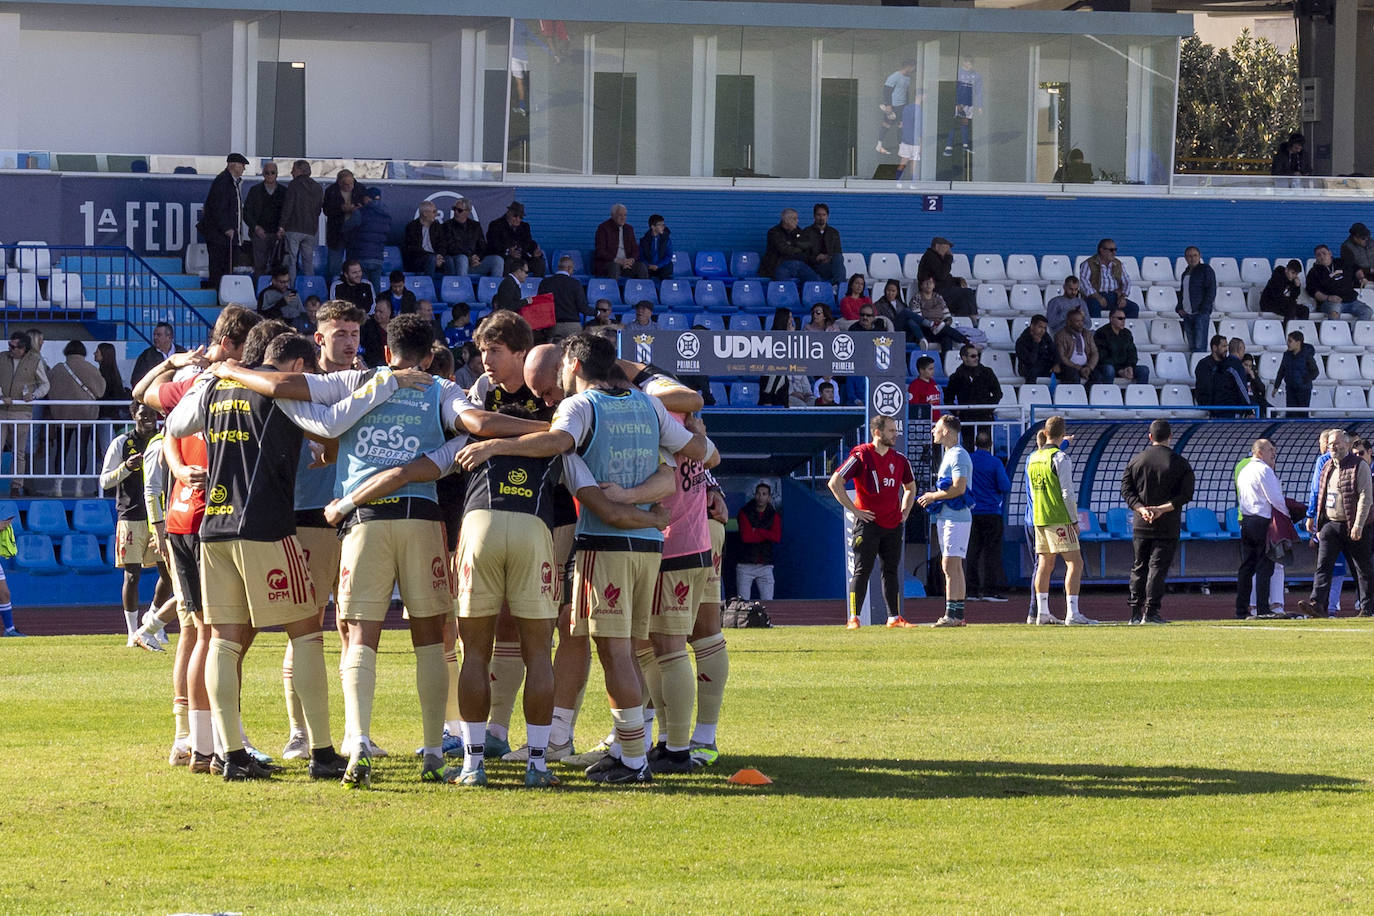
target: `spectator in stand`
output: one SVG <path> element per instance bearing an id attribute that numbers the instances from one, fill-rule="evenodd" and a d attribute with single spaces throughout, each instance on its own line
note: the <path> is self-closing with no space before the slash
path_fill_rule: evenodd
<path id="1" fill-rule="evenodd" d="M 1060 384 L 1089 384 L 1095 373 L 1100 358 L 1093 337 L 1087 330 L 1083 313 L 1077 309 L 1068 313 L 1065 325 L 1055 336 L 1054 340 L 1058 353 L 1060 368 L 1057 378 Z"/>
<path id="2" fill-rule="evenodd" d="M 634 305 L 634 320 L 626 323 L 624 327 L 625 331 L 632 334 L 656 330 L 658 326 L 653 313 L 654 307 L 652 302 L 648 300 L 641 300 Z"/>
<path id="3" fill-rule="evenodd" d="M 326 246 L 328 250 L 328 263 L 326 276 L 337 276 L 343 267 L 346 243 L 344 232 L 345 221 L 364 204 L 363 189 L 357 185 L 354 175 L 349 169 L 339 170 L 334 182 L 323 191 L 322 210 L 326 220 Z"/>
<path id="4" fill-rule="evenodd" d="M 1121 307 L 1131 319 L 1139 317 L 1140 306 L 1129 299 L 1131 288 L 1131 280 L 1122 263 L 1116 255 L 1117 249 L 1116 243 L 1109 237 L 1099 241 L 1095 255 L 1082 261 L 1078 273 L 1081 287 L 1088 304 L 1089 315 L 1094 318 L 1113 308 Z"/>
<path id="5" fill-rule="evenodd" d="M 588 326 L 607 327 L 620 330 L 621 326 L 615 319 L 611 302 L 604 298 L 596 301 L 592 320 L 588 322 Z"/>
<path id="6" fill-rule="evenodd" d="M 1302 276 L 1302 262 L 1292 258 L 1285 267 L 1275 267 L 1260 297 L 1260 311 L 1280 315 L 1285 321 L 1295 319 L 1306 319 L 1310 316 L 1308 307 L 1297 300 L 1303 290 L 1298 281 Z"/>
<path id="7" fill-rule="evenodd" d="M 751 600 L 754 586 L 757 585 L 759 599 L 765 602 L 772 601 L 774 593 L 774 549 L 782 540 L 781 513 L 772 505 L 771 486 L 762 480 L 756 486 L 754 499 L 742 507 L 737 516 L 741 543 L 741 554 L 736 568 L 738 595 L 745 600 Z"/>
<path id="8" fill-rule="evenodd" d="M 291 171 L 292 180 L 287 186 L 282 200 L 281 225 L 288 252 L 288 265 L 292 285 L 299 274 L 314 275 L 314 256 L 318 239 L 318 224 L 323 204 L 324 188 L 311 177 L 311 166 L 308 160 L 298 159 L 293 163 Z"/>
<path id="9" fill-rule="evenodd" d="M 1183 272 L 1176 311 L 1182 323 L 1184 335 L 1194 353 L 1206 349 L 1217 285 L 1215 273 L 1211 266 L 1203 262 L 1198 248 L 1190 245 L 1185 251 L 1184 256 L 1187 266 Z"/>
<path id="10" fill-rule="evenodd" d="M 927 277 L 934 277 L 936 290 L 946 302 L 952 315 L 962 317 L 977 317 L 976 293 L 968 288 L 964 279 L 952 275 L 953 259 L 951 242 L 946 238 L 937 236 L 933 238 L 930 246 L 919 261 L 917 279 L 919 283 Z"/>
<path id="11" fill-rule="evenodd" d="M 1348 239 L 1340 247 L 1341 263 L 1345 271 L 1352 275 L 1352 280 L 1358 289 L 1374 283 L 1374 245 L 1370 241 L 1370 231 L 1364 223 L 1357 222 L 1350 227 Z"/>
<path id="12" fill-rule="evenodd" d="M 530 225 L 524 221 L 526 210 L 520 201 L 512 201 L 504 215 L 492 221 L 487 228 L 487 255 L 504 257 L 504 273 L 511 273 L 511 263 L 517 259 L 524 261 L 529 274 L 542 278 L 547 272 L 547 263 L 542 249 L 533 238 Z"/>
<path id="13" fill-rule="evenodd" d="M 991 422 L 994 418 L 994 406 L 1002 399 L 1002 389 L 994 372 L 980 363 L 980 354 L 977 348 L 970 344 L 965 344 L 960 350 L 961 364 L 951 376 L 945 390 L 945 403 L 961 405 L 981 405 L 978 409 L 958 411 L 958 416 L 962 422 L 962 435 L 965 449 L 971 449 L 976 432 L 975 424 Z"/>
<path id="14" fill-rule="evenodd" d="M 813 406 L 819 407 L 839 406 L 836 397 L 836 387 L 833 381 L 826 380 L 820 382 L 818 386 L 818 393 Z"/>
<path id="15" fill-rule="evenodd" d="M 1238 360 L 1244 361 L 1245 353 L 1245 343 L 1240 337 L 1232 337 L 1228 342 L 1228 354 Z"/>
<path id="16" fill-rule="evenodd" d="M 1303 134 L 1296 132 L 1289 134 L 1288 139 L 1280 144 L 1271 161 L 1271 176 L 1304 176 L 1312 174 L 1310 165 L 1304 155 L 1305 139 Z"/>
<path id="17" fill-rule="evenodd" d="M 477 378 L 483 375 L 485 370 L 482 364 L 481 352 L 474 341 L 469 340 L 460 346 L 455 357 L 455 362 L 458 364 L 454 374 L 454 382 L 464 391 L 470 390 Z"/>
<path id="18" fill-rule="evenodd" d="M 292 287 L 289 269 L 283 266 L 273 270 L 271 282 L 260 292 L 257 303 L 257 311 L 269 319 L 278 319 L 291 321 L 301 315 L 303 307 L 298 292 Z"/>
<path id="19" fill-rule="evenodd" d="M 124 381 L 120 373 L 116 348 L 111 342 L 97 344 L 94 360 L 105 382 L 104 401 L 117 403 L 102 404 L 99 410 L 98 419 L 120 421 L 127 419 L 128 414 L 126 405 L 131 399 L 131 391 Z M 114 426 L 102 423 L 97 429 L 95 454 L 103 455 L 114 435 Z"/>
<path id="20" fill-rule="evenodd" d="M 1285 387 L 1285 406 L 1291 410 L 1284 415 L 1289 418 L 1304 418 L 1311 401 L 1312 387 L 1319 374 L 1313 345 L 1306 343 L 1302 332 L 1295 330 L 1287 335 L 1285 352 L 1279 364 L 1273 384 L 1273 393 L 1276 397 L 1280 383 Z"/>
<path id="21" fill-rule="evenodd" d="M 344 235 L 348 258 L 357 260 L 374 289 L 380 289 L 385 249 L 391 228 L 391 218 L 383 207 L 381 190 L 375 187 L 369 187 L 363 191 L 363 205 L 350 213 L 344 224 Z"/>
<path id="22" fill-rule="evenodd" d="M 387 339 L 386 330 L 392 316 L 388 300 L 379 300 L 371 314 L 360 328 L 359 355 L 369 368 L 378 368 L 386 365 L 384 349 Z"/>
<path id="23" fill-rule="evenodd" d="M 892 327 L 885 318 L 878 317 L 875 310 L 875 305 L 870 304 L 861 307 L 858 321 L 850 325 L 848 330 L 861 331 L 891 331 Z"/>
<path id="24" fill-rule="evenodd" d="M 840 284 L 845 282 L 842 245 L 839 231 L 828 223 L 829 213 L 829 206 L 824 202 L 813 205 L 813 224 L 805 229 L 802 234 L 803 245 L 809 254 L 808 263 L 820 279 L 829 283 Z"/>
<path id="25" fill-rule="evenodd" d="M 920 282 L 918 293 L 913 299 L 910 308 L 899 314 L 896 326 L 907 331 L 909 341 L 914 337 L 923 341 L 921 349 L 929 349 L 928 343 L 935 343 L 943 353 L 968 341 L 966 336 L 952 325 L 952 316 L 943 299 L 935 290 L 935 283 L 932 276 Z M 903 329 L 903 318 L 907 325 Z"/>
<path id="26" fill-rule="evenodd" d="M 1261 416 L 1268 416 L 1270 405 L 1266 393 L 1266 386 L 1258 371 L 1258 364 L 1254 354 L 1244 354 L 1240 358 L 1249 395 L 1252 403 L 1259 407 Z"/>
<path id="27" fill-rule="evenodd" d="M 649 219 L 649 229 L 639 241 L 639 247 L 641 262 L 646 269 L 650 278 L 659 281 L 673 277 L 673 249 L 670 232 L 663 217 L 658 214 L 652 214 Z"/>
<path id="28" fill-rule="evenodd" d="M 907 306 L 902 299 L 900 283 L 894 279 L 886 281 L 882 295 L 872 303 L 875 318 L 881 319 L 887 323 L 888 328 L 898 328 L 898 316 L 907 314 Z"/>
<path id="29" fill-rule="evenodd" d="M 870 303 L 871 299 L 866 293 L 866 277 L 860 273 L 856 273 L 850 276 L 846 293 L 840 303 L 840 318 L 851 322 L 857 320 L 861 306 Z"/>
<path id="30" fill-rule="evenodd" d="M 1085 156 L 1082 150 L 1078 148 L 1074 148 L 1069 151 L 1067 159 L 1056 171 L 1051 180 L 1056 183 L 1092 183 L 1094 179 L 1092 165 L 1085 161 Z"/>
<path id="31" fill-rule="evenodd" d="M 795 209 L 787 208 L 782 211 L 779 224 L 769 229 L 766 236 L 766 244 L 760 268 L 761 274 L 774 280 L 791 280 L 816 281 L 821 279 L 810 265 L 811 252 L 806 243 L 803 231 L 798 227 L 798 214 Z"/>
<path id="32" fill-rule="evenodd" d="M 1004 526 L 1003 507 L 1010 493 L 1011 485 L 1004 463 L 991 452 L 992 438 L 990 431 L 980 429 L 975 438 L 970 486 L 973 496 L 972 517 L 967 560 L 968 595 L 971 599 L 1005 603 L 1003 577 L 1002 547 Z"/>
<path id="33" fill-rule="evenodd" d="M 416 304 L 415 313 L 429 323 L 434 332 L 435 340 L 442 340 L 444 336 L 444 323 L 436 316 L 432 300 L 426 299 L 419 299 Z"/>
<path id="34" fill-rule="evenodd" d="M 508 309 L 518 312 L 530 301 L 523 295 L 522 287 L 529 274 L 526 262 L 518 257 L 507 260 L 508 272 L 506 277 L 501 281 L 491 303 L 493 309 Z"/>
<path id="35" fill-rule="evenodd" d="M 1123 309 L 1114 309 L 1111 314 L 1108 323 L 1095 331 L 1092 337 L 1098 353 L 1098 366 L 1094 381 L 1108 383 L 1120 379 L 1130 383 L 1146 384 L 1149 380 L 1149 368 L 1137 362 L 1138 355 L 1132 332 L 1125 326 L 1126 318 Z"/>
<path id="36" fill-rule="evenodd" d="M 455 272 L 446 254 L 448 244 L 447 233 L 437 217 L 437 208 L 432 201 L 426 200 L 419 205 L 417 217 L 405 225 L 401 250 L 403 267 L 406 272 L 430 275 L 436 289 L 440 288 L 442 276 Z"/>
<path id="37" fill-rule="evenodd" d="M 174 328 L 169 322 L 159 322 L 153 329 L 152 346 L 145 349 L 136 360 L 132 372 L 131 381 L 135 386 L 149 370 L 175 353 L 185 352 L 185 348 L 174 344 Z M 127 419 L 128 414 L 127 406 L 120 406 L 115 419 Z M 117 365 L 112 363 L 111 369 L 117 377 Z"/>
<path id="38" fill-rule="evenodd" d="M 391 315 L 408 314 L 416 311 L 417 299 L 414 293 L 406 287 L 406 274 L 400 270 L 392 270 L 389 276 L 389 287 L 376 297 L 377 301 L 388 301 Z"/>
<path id="39" fill-rule="evenodd" d="M 938 408 L 941 402 L 941 394 L 939 386 L 934 380 L 936 364 L 935 359 L 929 356 L 922 356 L 917 359 L 916 365 L 917 375 L 908 385 L 908 404 L 910 417 L 922 417 L 928 411 L 931 422 L 938 420 L 940 415 Z"/>
<path id="40" fill-rule="evenodd" d="M 815 399 L 806 376 L 797 374 L 762 375 L 759 379 L 759 406 L 797 407 L 810 405 Z M 795 317 L 787 307 L 777 307 L 770 325 L 770 330 L 781 331 L 796 331 Z"/>
<path id="41" fill-rule="evenodd" d="M 369 313 L 373 310 L 375 299 L 374 287 L 371 282 L 364 278 L 361 264 L 355 260 L 344 261 L 339 279 L 335 281 L 330 290 L 330 298 L 349 302 Z"/>
<path id="42" fill-rule="evenodd" d="M 554 298 L 555 320 L 551 342 L 556 344 L 580 331 L 582 327 L 582 316 L 594 317 L 595 312 L 588 303 L 584 285 L 573 277 L 575 262 L 571 256 L 565 255 L 558 260 L 558 270 L 541 281 L 537 291 L 541 294 L 551 294 Z"/>
<path id="43" fill-rule="evenodd" d="M 457 350 L 472 339 L 471 312 L 470 307 L 465 303 L 457 303 L 452 306 L 449 320 L 444 329 L 443 339 L 448 347 L 453 350 Z"/>
<path id="44" fill-rule="evenodd" d="M 198 226 L 206 243 L 210 286 L 217 291 L 222 277 L 233 271 L 234 251 L 241 240 L 243 209 L 240 193 L 241 179 L 249 160 L 241 154 L 232 152 L 226 159 L 226 167 L 213 180 L 206 198 Z"/>
<path id="45" fill-rule="evenodd" d="M 318 296 L 310 295 L 304 301 L 301 314 L 294 318 L 290 323 L 297 332 L 313 339 L 313 336 L 318 329 L 317 313 L 322 303 Z"/>
<path id="46" fill-rule="evenodd" d="M 269 160 L 261 169 L 263 181 L 251 188 L 246 196 L 243 209 L 243 219 L 248 228 L 253 256 L 254 278 L 261 277 L 276 269 L 281 263 L 269 263 L 274 250 L 279 242 L 284 243 L 284 233 L 282 229 L 282 215 L 285 197 L 285 189 L 278 181 L 278 165 Z"/>
<path id="47" fill-rule="evenodd" d="M 502 276 L 505 263 L 503 255 L 488 252 L 488 242 L 479 223 L 472 216 L 472 202 L 465 198 L 459 198 L 452 207 L 450 220 L 444 224 L 445 236 L 445 250 L 453 273 L 457 275 Z"/>
<path id="48" fill-rule="evenodd" d="M 33 417 L 33 401 L 43 399 L 51 386 L 40 356 L 32 347 L 31 339 L 23 331 L 15 330 L 10 333 L 8 351 L 0 357 L 0 420 L 23 421 L 0 423 L 0 451 L 4 450 L 7 441 L 12 442 L 14 455 L 13 476 L 22 479 L 28 470 L 30 423 Z M 25 488 L 19 479 L 11 481 L 11 499 L 25 494 Z"/>
<path id="49" fill-rule="evenodd" d="M 837 330 L 834 319 L 830 311 L 829 306 L 823 303 L 816 303 L 810 309 L 810 319 L 801 330 L 819 332 L 832 332 Z"/>
<path id="50" fill-rule="evenodd" d="M 1194 397 L 1197 405 L 1212 407 L 1233 405 L 1240 407 L 1250 406 L 1249 387 L 1245 380 L 1244 370 L 1239 361 L 1228 354 L 1227 339 L 1221 335 L 1214 335 L 1210 341 L 1210 354 L 1198 362 L 1195 371 Z M 1210 414 L 1214 417 L 1226 417 L 1244 414 L 1235 411 L 1213 409 Z"/>
<path id="51" fill-rule="evenodd" d="M 1046 306 L 1045 316 L 1048 322 L 1049 335 L 1056 335 L 1064 326 L 1069 312 L 1075 309 L 1082 311 L 1085 317 L 1085 327 L 1092 329 L 1092 323 L 1087 318 L 1089 311 L 1088 303 L 1082 295 L 1078 277 L 1070 276 L 1064 279 L 1062 293 L 1050 299 Z"/>
<path id="52" fill-rule="evenodd" d="M 595 233 L 593 256 L 593 271 L 595 276 L 618 279 L 622 277 L 644 279 L 648 278 L 648 271 L 641 259 L 633 227 L 627 223 L 627 209 L 623 204 L 617 203 L 611 207 L 610 217 L 598 226 Z"/>
<path id="53" fill-rule="evenodd" d="M 1015 344 L 1015 358 L 1017 373 L 1028 383 L 1035 383 L 1038 379 L 1048 377 L 1060 371 L 1057 347 L 1048 331 L 1048 321 L 1044 315 L 1034 315 L 1029 325 L 1019 336 Z"/>
<path id="54" fill-rule="evenodd" d="M 84 479 L 94 471 L 92 440 L 94 428 L 92 422 L 98 417 L 99 407 L 93 404 L 89 407 L 53 405 L 48 408 L 50 419 L 64 422 L 50 430 L 48 453 L 57 457 L 57 472 L 65 476 L 56 482 L 54 496 L 63 497 L 64 483 L 70 482 L 70 497 L 80 497 Z M 65 361 L 57 364 L 49 374 L 50 381 L 49 398 L 54 401 L 99 401 L 105 396 L 106 382 L 98 367 L 87 359 L 87 348 L 81 340 L 70 340 L 63 349 Z"/>
<path id="55" fill-rule="evenodd" d="M 1374 310 L 1360 301 L 1355 289 L 1354 274 L 1334 262 L 1330 249 L 1325 245 L 1318 245 L 1314 250 L 1315 263 L 1307 273 L 1305 289 L 1328 318 L 1335 318 L 1344 313 L 1352 315 L 1357 320 L 1368 320 L 1374 316 Z"/>

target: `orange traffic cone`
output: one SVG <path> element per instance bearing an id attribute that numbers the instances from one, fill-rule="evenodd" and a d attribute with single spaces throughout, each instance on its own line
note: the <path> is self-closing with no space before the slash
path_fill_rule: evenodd
<path id="1" fill-rule="evenodd" d="M 739 785 L 756 786 L 770 785 L 774 782 L 755 768 L 743 768 L 728 778 L 728 782 Z"/>

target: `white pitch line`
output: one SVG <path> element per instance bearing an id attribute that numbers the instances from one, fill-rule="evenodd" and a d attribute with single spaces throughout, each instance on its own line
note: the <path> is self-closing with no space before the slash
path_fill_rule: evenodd
<path id="1" fill-rule="evenodd" d="M 1313 632 L 1369 633 L 1369 629 L 1361 628 L 1317 627 L 1304 627 L 1298 628 L 1281 626 L 1259 625 L 1242 625 L 1210 624 L 1210 628 L 1238 631 L 1254 631 L 1258 630 L 1308 633 Z"/>

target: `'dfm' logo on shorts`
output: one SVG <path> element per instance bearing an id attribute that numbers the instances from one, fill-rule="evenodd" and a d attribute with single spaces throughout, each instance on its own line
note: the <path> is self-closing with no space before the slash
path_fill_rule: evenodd
<path id="1" fill-rule="evenodd" d="M 621 613 L 617 607 L 617 603 L 621 593 L 621 589 L 613 583 L 608 583 L 604 591 L 604 596 L 608 606 L 609 610 L 615 613 Z"/>
<path id="2" fill-rule="evenodd" d="M 265 580 L 268 592 L 267 596 L 268 602 L 276 602 L 288 598 L 288 579 L 286 573 L 280 569 L 272 569 L 266 575 Z"/>
<path id="3" fill-rule="evenodd" d="M 432 584 L 432 588 L 436 590 L 447 586 L 447 572 L 442 557 L 436 556 L 432 559 L 431 570 L 433 579 Z"/>
<path id="4" fill-rule="evenodd" d="M 552 594 L 552 586 L 553 582 L 552 567 L 548 561 L 542 563 L 541 568 L 541 594 Z"/>
<path id="5" fill-rule="evenodd" d="M 673 594 L 679 607 L 685 606 L 690 592 L 687 582 L 683 580 L 678 580 L 673 587 Z"/>

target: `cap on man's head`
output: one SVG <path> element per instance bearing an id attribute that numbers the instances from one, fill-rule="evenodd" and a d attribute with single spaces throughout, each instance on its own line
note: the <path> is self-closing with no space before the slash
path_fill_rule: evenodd
<path id="1" fill-rule="evenodd" d="M 932 239 L 931 243 L 931 247 L 938 245 L 946 245 L 952 247 L 952 243 L 947 238 L 938 236 Z"/>
<path id="2" fill-rule="evenodd" d="M 248 165 L 249 161 L 246 157 L 239 153 L 235 152 L 229 154 L 226 158 L 226 164 L 235 164 Z"/>
<path id="3" fill-rule="evenodd" d="M 522 218 L 525 216 L 525 208 L 522 202 L 516 201 L 512 201 L 509 206 L 508 204 L 507 213 L 516 215 Z"/>

